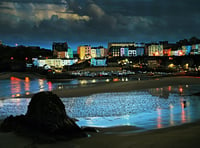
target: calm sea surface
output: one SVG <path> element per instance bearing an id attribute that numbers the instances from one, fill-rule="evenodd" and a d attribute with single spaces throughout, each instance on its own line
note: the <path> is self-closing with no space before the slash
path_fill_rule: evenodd
<path id="1" fill-rule="evenodd" d="M 161 88 L 156 88 L 138 91 L 119 93 L 108 93 L 96 94 L 85 97 L 61 98 L 64 104 L 68 115 L 79 120 L 77 124 L 81 126 L 103 127 L 124 126 L 135 126 L 144 129 L 144 130 L 162 128 L 195 121 L 200 119 L 200 97 L 196 96 L 192 96 L 193 93 L 200 92 L 200 85 L 180 85 L 178 86 L 169 86 Z M 18 115 L 26 113 L 30 98 L 14 98 L 17 96 L 25 96 L 31 93 L 47 90 L 51 90 L 55 88 L 61 89 L 67 87 L 84 87 L 90 85 L 95 85 L 101 82 L 108 82 L 108 80 L 71 80 L 64 82 L 58 82 L 54 83 L 43 79 L 29 79 L 28 77 L 23 80 L 12 76 L 10 79 L 4 80 L 0 80 L 0 120 L 10 115 Z M 122 81 L 128 81 L 126 79 Z"/>

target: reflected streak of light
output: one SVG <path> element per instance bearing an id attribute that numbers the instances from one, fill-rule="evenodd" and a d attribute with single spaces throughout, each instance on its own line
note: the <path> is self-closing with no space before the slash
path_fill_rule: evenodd
<path id="1" fill-rule="evenodd" d="M 25 91 L 30 91 L 30 81 L 29 77 L 25 77 Z"/>
<path id="2" fill-rule="evenodd" d="M 190 112 L 191 114 L 190 107 L 190 102 L 187 102 L 187 121 L 190 122 L 191 120 L 191 115 Z"/>
<path id="3" fill-rule="evenodd" d="M 90 98 L 89 96 L 87 100 L 86 98 L 86 103 L 87 105 L 91 105 L 93 103 L 94 99 L 92 96 Z"/>
<path id="4" fill-rule="evenodd" d="M 21 99 L 19 97 L 18 99 L 16 98 L 14 99 L 13 99 L 10 101 L 16 105 L 16 106 L 20 106 L 21 104 Z"/>
<path id="5" fill-rule="evenodd" d="M 124 118 L 127 122 L 126 125 L 129 125 L 127 126 L 131 125 L 130 122 L 130 115 L 125 115 Z"/>
<path id="6" fill-rule="evenodd" d="M 157 119 L 157 128 L 162 128 L 162 123 L 161 125 L 162 120 L 161 113 L 162 115 L 161 110 L 160 108 L 157 108 L 157 116 L 158 114 Z"/>
<path id="7" fill-rule="evenodd" d="M 174 125 L 174 118 L 173 109 L 174 107 L 171 103 L 170 106 L 170 125 L 174 126 L 172 125 Z"/>
<path id="8" fill-rule="evenodd" d="M 21 84 L 20 86 L 21 79 L 15 77 L 11 77 L 10 79 L 11 87 L 11 92 L 13 95 L 12 96 L 15 94 L 17 94 L 21 92 Z"/>
<path id="9" fill-rule="evenodd" d="M 21 99 L 16 99 L 16 105 L 19 106 L 20 106 L 21 102 Z"/>
<path id="10" fill-rule="evenodd" d="M 0 100 L 0 107 L 3 107 L 3 102 L 4 101 Z"/>
<path id="11" fill-rule="evenodd" d="M 51 91 L 52 91 L 53 88 L 52 83 L 50 80 L 47 84 L 48 84 L 48 90 Z"/>
<path id="12" fill-rule="evenodd" d="M 25 77 L 25 82 L 30 82 L 30 81 L 29 77 Z"/>
<path id="13" fill-rule="evenodd" d="M 181 119 L 182 123 L 185 123 L 186 122 L 186 118 L 185 109 L 184 111 L 185 106 L 183 98 L 179 99 L 181 100 Z"/>
<path id="14" fill-rule="evenodd" d="M 44 91 L 44 80 L 42 79 L 37 80 L 39 81 L 39 85 L 40 91 Z"/>

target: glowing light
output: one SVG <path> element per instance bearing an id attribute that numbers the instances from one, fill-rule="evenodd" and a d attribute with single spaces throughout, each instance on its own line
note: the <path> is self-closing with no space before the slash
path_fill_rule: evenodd
<path id="1" fill-rule="evenodd" d="M 16 94 L 16 97 L 20 97 L 21 95 L 20 94 Z"/>
<path id="2" fill-rule="evenodd" d="M 108 79 L 106 79 L 106 82 L 110 82 L 110 80 Z"/>
<path id="3" fill-rule="evenodd" d="M 179 89 L 180 94 L 181 93 L 183 93 L 183 88 L 181 86 Z"/>
<path id="4" fill-rule="evenodd" d="M 9 58 L 12 60 L 15 58 L 13 57 Z"/>
<path id="5" fill-rule="evenodd" d="M 188 69 L 189 68 L 189 64 L 187 64 L 189 63 L 185 64 L 185 68 Z"/>
<path id="6" fill-rule="evenodd" d="M 155 56 L 159 56 L 159 52 L 155 52 Z"/>
<path id="7" fill-rule="evenodd" d="M 83 85 L 88 83 L 87 80 L 81 80 L 80 83 L 81 84 Z"/>
<path id="8" fill-rule="evenodd" d="M 172 63 L 167 66 L 170 68 L 172 68 L 176 66 Z"/>
<path id="9" fill-rule="evenodd" d="M 178 51 L 178 55 L 181 56 L 183 56 L 183 51 Z"/>
<path id="10" fill-rule="evenodd" d="M 26 92 L 26 95 L 30 95 L 30 92 Z"/>
<path id="11" fill-rule="evenodd" d="M 118 78 L 114 78 L 113 81 L 114 82 L 118 82 L 120 80 Z"/>
<path id="12" fill-rule="evenodd" d="M 168 86 L 168 90 L 170 93 L 171 90 L 171 86 Z"/>
<path id="13" fill-rule="evenodd" d="M 62 89 L 63 87 L 63 85 L 59 85 L 58 88 L 58 89 Z"/>
<path id="14" fill-rule="evenodd" d="M 29 82 L 30 81 L 29 77 L 25 77 L 25 82 Z"/>

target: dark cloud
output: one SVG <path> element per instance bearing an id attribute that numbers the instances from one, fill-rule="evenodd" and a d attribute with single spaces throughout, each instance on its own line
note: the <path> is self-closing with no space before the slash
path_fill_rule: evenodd
<path id="1" fill-rule="evenodd" d="M 199 8 L 200 2 L 199 0 L 153 0 L 87 0 L 80 0 L 1 0 L 0 7 L 0 40 L 10 42 L 16 39 L 17 41 L 21 40 L 22 43 L 32 42 L 39 43 L 43 41 L 51 45 L 51 41 L 67 41 L 73 43 L 78 42 L 91 43 L 93 42 L 106 43 L 110 41 L 150 41 L 163 40 L 176 41 L 180 39 L 187 38 L 194 36 L 200 37 L 200 30 L 198 29 L 200 25 L 199 16 L 200 18 L 200 12 Z"/>
<path id="2" fill-rule="evenodd" d="M 40 3 L 49 4 L 65 4 L 66 2 L 66 0 L 1 0 L 1 2 L 5 2 L 20 3 L 39 3 L 42 4 Z"/>

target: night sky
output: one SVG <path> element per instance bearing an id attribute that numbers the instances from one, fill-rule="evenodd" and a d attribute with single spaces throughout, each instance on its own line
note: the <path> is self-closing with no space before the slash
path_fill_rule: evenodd
<path id="1" fill-rule="evenodd" d="M 0 39 L 5 44 L 13 46 L 17 43 L 20 45 L 31 45 L 39 46 L 51 49 L 52 43 L 54 41 L 62 42 L 67 41 L 69 45 L 74 49 L 81 44 L 89 44 L 93 46 L 100 45 L 107 47 L 107 42 L 118 41 L 124 41 L 147 42 L 165 40 L 172 42 L 175 42 L 181 39 L 194 37 L 192 36 L 200 37 L 200 0 L 0 0 Z"/>

